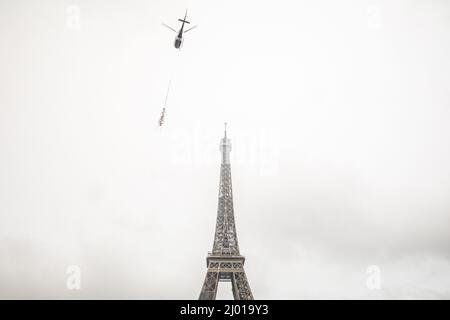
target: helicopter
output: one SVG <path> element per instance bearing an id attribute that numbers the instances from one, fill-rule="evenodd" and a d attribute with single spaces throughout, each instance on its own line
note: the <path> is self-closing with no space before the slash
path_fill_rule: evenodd
<path id="1" fill-rule="evenodd" d="M 164 23 L 162 23 L 163 25 L 178 34 L 177 35 L 175 38 L 174 45 L 176 49 L 181 49 L 181 48 L 183 41 L 183 34 L 197 27 L 196 25 L 186 30 L 184 30 L 184 27 L 185 23 L 190 24 L 190 22 L 186 20 L 187 18 L 187 9 L 184 18 L 185 19 L 178 19 L 178 21 L 182 22 L 181 28 L 177 31 L 173 28 Z"/>

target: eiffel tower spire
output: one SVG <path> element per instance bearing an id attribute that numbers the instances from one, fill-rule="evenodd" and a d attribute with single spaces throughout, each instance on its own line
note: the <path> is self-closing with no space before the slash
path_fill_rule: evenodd
<path id="1" fill-rule="evenodd" d="M 233 295 L 235 300 L 252 300 L 253 298 L 245 273 L 244 268 L 245 257 L 240 255 L 235 224 L 233 202 L 230 161 L 231 143 L 227 137 L 226 122 L 225 127 L 224 136 L 221 140 L 220 149 L 222 156 L 220 175 L 217 218 L 215 234 L 212 253 L 208 254 L 207 261 L 208 270 L 205 279 L 199 299 L 202 300 L 212 300 L 216 297 L 218 281 L 231 281 L 232 285 Z"/>

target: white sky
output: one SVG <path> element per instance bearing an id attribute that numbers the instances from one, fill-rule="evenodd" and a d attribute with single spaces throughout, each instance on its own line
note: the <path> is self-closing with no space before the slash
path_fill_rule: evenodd
<path id="1" fill-rule="evenodd" d="M 357 298 L 450 298 L 450 95 L 450 4 L 446 1 L 226 1 L 77 0 L 1 1 L 0 13 L 0 298 L 124 298 L 197 299 L 206 271 L 205 258 L 213 243 L 219 178 L 219 143 L 226 120 L 232 144 L 232 170 L 237 230 L 241 251 L 246 257 L 246 271 L 254 296 L 260 299 Z M 188 7 L 190 21 L 200 26 L 188 34 L 181 52 L 173 48 L 174 33 L 160 25 L 164 22 L 175 27 Z M 67 266 L 80 265 L 82 289 L 76 292 L 66 289 Z M 366 285 L 370 264 L 381 268 L 381 290 L 370 290 Z M 164 128 L 157 126 L 169 79 L 172 83 Z M 79 31 L 71 25 L 71 5 L 81 10 Z"/>

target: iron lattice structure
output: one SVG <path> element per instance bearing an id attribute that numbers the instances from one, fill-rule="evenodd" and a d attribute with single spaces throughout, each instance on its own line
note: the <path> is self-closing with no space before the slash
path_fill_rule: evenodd
<path id="1" fill-rule="evenodd" d="M 235 223 L 233 203 L 230 161 L 231 142 L 227 137 L 225 128 L 224 138 L 221 140 L 220 149 L 222 157 L 220 176 L 218 208 L 214 242 L 212 252 L 207 255 L 207 271 L 203 286 L 199 298 L 201 300 L 215 300 L 219 281 L 231 281 L 233 294 L 235 300 L 254 300 L 244 269 L 245 256 L 240 255 Z"/>

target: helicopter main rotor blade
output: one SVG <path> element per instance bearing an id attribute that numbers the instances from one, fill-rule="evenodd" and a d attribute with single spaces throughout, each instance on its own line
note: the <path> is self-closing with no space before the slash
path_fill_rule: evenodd
<path id="1" fill-rule="evenodd" d="M 197 25 L 194 26 L 184 31 L 184 33 L 185 33 L 197 27 Z"/>
<path id="2" fill-rule="evenodd" d="M 176 33 L 177 33 L 177 31 L 171 27 L 164 23 L 162 23 L 162 25 L 168 28 Z"/>

